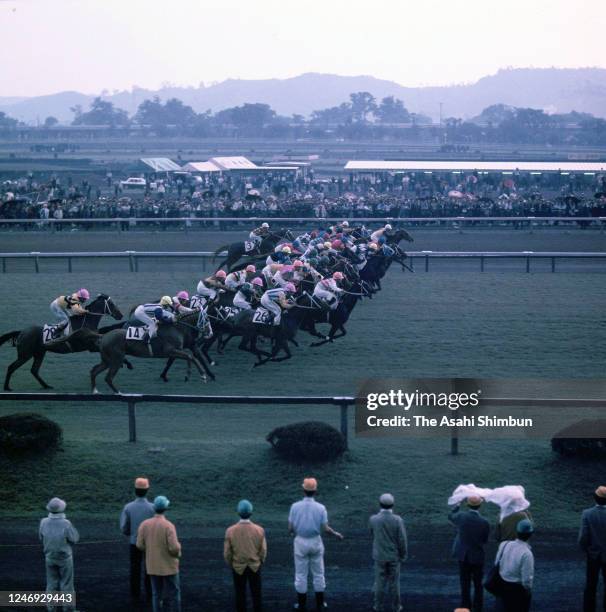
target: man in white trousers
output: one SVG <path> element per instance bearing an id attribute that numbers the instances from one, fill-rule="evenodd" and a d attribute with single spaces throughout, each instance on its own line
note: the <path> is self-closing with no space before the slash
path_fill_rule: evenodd
<path id="1" fill-rule="evenodd" d="M 307 599 L 308 575 L 311 570 L 316 602 L 316 610 L 323 610 L 328 607 L 324 599 L 325 584 L 324 567 L 324 547 L 321 535 L 323 531 L 333 535 L 341 541 L 344 537 L 329 526 L 326 507 L 313 499 L 317 492 L 317 482 L 315 478 L 305 478 L 303 482 L 304 498 L 291 506 L 288 525 L 290 533 L 294 535 L 295 586 L 298 602 L 293 606 L 295 610 L 303 611 L 307 610 Z"/>

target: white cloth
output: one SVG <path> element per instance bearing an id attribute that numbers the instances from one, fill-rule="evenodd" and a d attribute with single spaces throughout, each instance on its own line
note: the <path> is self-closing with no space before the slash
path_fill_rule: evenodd
<path id="1" fill-rule="evenodd" d="M 247 300 L 245 295 L 239 290 L 234 297 L 233 303 L 234 307 L 239 308 L 245 310 L 252 310 L 252 306 Z"/>
<path id="2" fill-rule="evenodd" d="M 493 503 L 500 507 L 500 521 L 512 514 L 526 509 L 530 506 L 530 502 L 525 498 L 525 490 L 523 486 L 519 485 L 509 485 L 493 489 L 476 487 L 475 484 L 459 485 L 454 491 L 448 501 L 449 506 L 459 504 L 467 498 L 471 496 L 481 496 L 485 501 Z"/>
<path id="3" fill-rule="evenodd" d="M 330 290 L 331 286 L 327 287 L 324 281 L 320 281 L 315 287 L 313 292 L 313 296 L 320 299 L 325 301 L 329 304 L 331 309 L 336 309 L 338 305 L 338 298 L 337 294 Z"/>
<path id="4" fill-rule="evenodd" d="M 324 571 L 324 547 L 321 536 L 317 536 L 310 538 L 304 538 L 298 535 L 294 540 L 295 583 L 295 588 L 297 592 L 302 594 L 307 592 L 308 584 L 308 575 L 311 570 L 314 592 L 324 592 L 326 587 Z"/>
<path id="5" fill-rule="evenodd" d="M 273 325 L 278 326 L 281 320 L 281 308 L 278 304 L 271 300 L 265 293 L 260 300 L 261 305 L 274 314 Z"/>
<path id="6" fill-rule="evenodd" d="M 69 316 L 66 311 L 59 306 L 57 299 L 50 304 L 50 309 L 53 314 L 58 318 L 61 323 L 66 321 L 69 328 Z"/>

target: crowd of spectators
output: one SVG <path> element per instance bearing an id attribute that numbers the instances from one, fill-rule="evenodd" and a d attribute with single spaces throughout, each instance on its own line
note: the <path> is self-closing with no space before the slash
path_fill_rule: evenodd
<path id="1" fill-rule="evenodd" d="M 48 182 L 37 182 L 32 175 L 15 181 L 5 181 L 0 187 L 0 219 L 60 220 L 66 219 L 141 218 L 163 219 L 193 217 L 207 218 L 236 217 L 306 217 L 313 218 L 336 217 L 474 217 L 525 216 L 598 217 L 606 215 L 606 178 L 599 176 L 590 181 L 573 176 L 539 180 L 529 175 L 504 177 L 493 175 L 396 175 L 323 179 L 310 174 L 304 177 L 262 175 L 255 177 L 223 177 L 195 180 L 190 177 L 149 178 L 144 189 L 129 191 L 110 177 L 94 186 L 86 178 L 76 185 L 69 176 L 65 181 L 55 175 Z"/>

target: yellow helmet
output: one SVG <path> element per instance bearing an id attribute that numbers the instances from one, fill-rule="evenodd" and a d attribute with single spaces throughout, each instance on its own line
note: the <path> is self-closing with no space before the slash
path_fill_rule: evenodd
<path id="1" fill-rule="evenodd" d="M 161 306 L 171 306 L 172 304 L 172 299 L 170 296 L 166 296 L 166 295 L 161 298 L 160 303 Z"/>

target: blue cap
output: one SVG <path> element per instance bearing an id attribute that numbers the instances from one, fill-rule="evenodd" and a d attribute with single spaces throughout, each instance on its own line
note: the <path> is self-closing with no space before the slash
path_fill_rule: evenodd
<path id="1" fill-rule="evenodd" d="M 253 506 L 251 502 L 245 499 L 243 499 L 238 503 L 237 508 L 237 513 L 243 518 L 247 518 L 251 516 L 253 512 Z"/>
<path id="2" fill-rule="evenodd" d="M 518 534 L 530 534 L 534 532 L 534 528 L 532 522 L 527 519 L 522 519 L 517 523 L 516 530 Z"/>
<path id="3" fill-rule="evenodd" d="M 153 503 L 155 511 L 156 510 L 161 510 L 159 511 L 165 510 L 169 507 L 170 503 L 170 502 L 166 496 L 160 495 L 155 498 Z"/>

